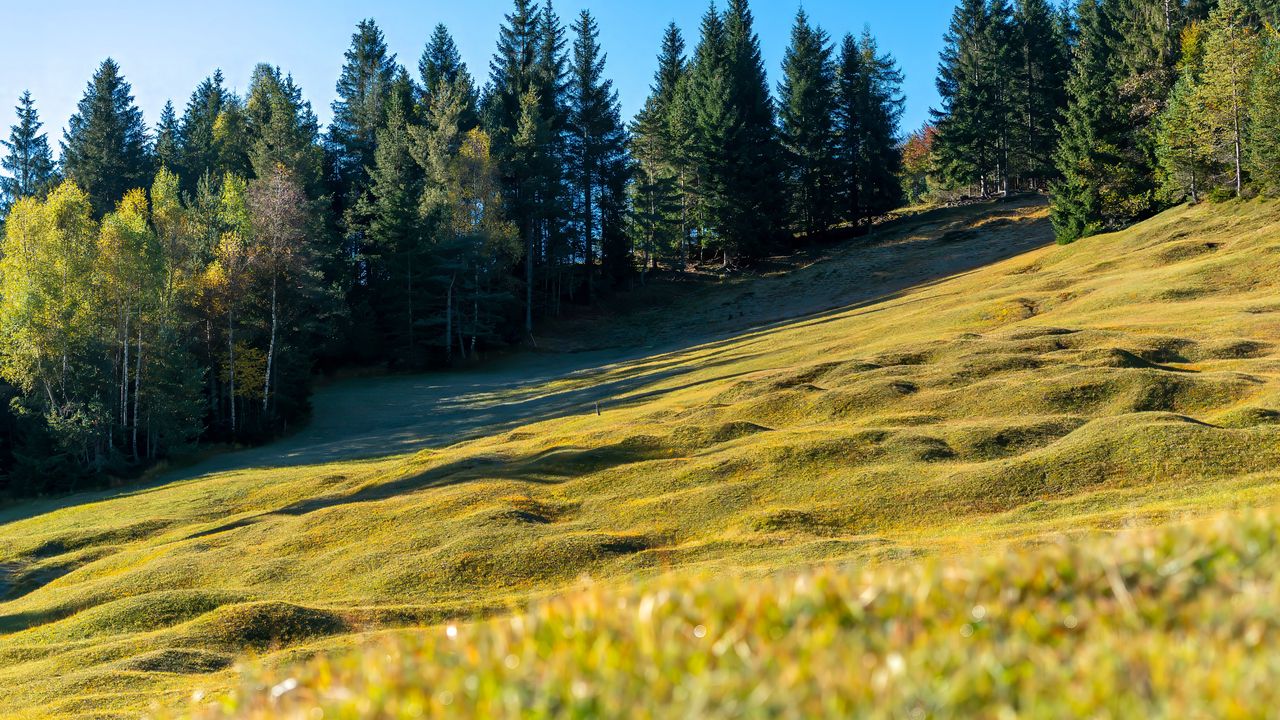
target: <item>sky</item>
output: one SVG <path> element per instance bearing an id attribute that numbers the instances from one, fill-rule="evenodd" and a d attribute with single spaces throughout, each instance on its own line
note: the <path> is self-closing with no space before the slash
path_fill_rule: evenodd
<path id="1" fill-rule="evenodd" d="M 357 21 L 375 18 L 400 62 L 414 71 L 426 40 L 437 23 L 447 24 L 473 74 L 484 84 L 502 20 L 511 7 L 511 0 L 221 0 L 215 3 L 177 3 L 168 0 L 140 0 L 123 4 L 88 0 L 50 0 L 49 4 L 4 1 L 5 42 L 0 43 L 0 127 L 7 138 L 14 103 L 23 90 L 31 90 L 54 149 L 97 64 L 111 56 L 120 64 L 149 126 L 153 127 L 166 100 L 172 100 L 180 114 L 194 86 L 221 67 L 229 85 L 243 93 L 255 64 L 265 61 L 293 74 L 323 123 L 328 121 L 336 82 Z M 904 131 L 921 126 L 937 99 L 934 81 L 939 49 L 955 0 L 803 0 L 804 10 L 835 39 L 870 27 L 882 49 L 896 56 L 906 76 Z M 673 20 L 683 29 L 691 53 L 706 3 L 675 0 L 557 0 L 555 7 L 567 25 L 583 8 L 589 8 L 599 23 L 602 45 L 608 54 L 607 75 L 614 80 L 627 119 L 643 105 L 655 67 L 662 31 Z M 752 6 L 774 92 L 792 23 L 802 0 L 754 0 Z"/>

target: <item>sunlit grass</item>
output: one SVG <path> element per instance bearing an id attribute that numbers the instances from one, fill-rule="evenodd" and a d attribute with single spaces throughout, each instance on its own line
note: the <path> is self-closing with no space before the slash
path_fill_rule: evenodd
<path id="1" fill-rule="evenodd" d="M 573 588 L 587 574 L 597 586 L 584 597 L 633 597 L 632 582 L 678 583 L 682 593 L 733 596 L 737 583 L 702 589 L 697 577 L 730 574 L 777 590 L 776 571 L 825 563 L 898 572 L 921 556 L 952 561 L 1034 545 L 1055 532 L 1077 537 L 1280 502 L 1280 237 L 1273 203 L 1249 202 L 1176 209 L 1125 232 L 1036 250 L 968 272 L 966 262 L 1052 241 L 1041 206 L 989 206 L 907 218 L 872 247 L 851 243 L 792 273 L 693 289 L 690 299 L 601 328 L 600 348 L 652 327 L 659 349 L 525 358 L 446 376 L 358 380 L 328 388 L 317 397 L 317 424 L 274 447 L 215 459 L 143 487 L 0 508 L 0 712 L 25 717 L 135 716 L 156 701 L 181 705 L 199 688 L 210 698 L 240 683 L 233 666 L 254 654 L 271 666 L 361 642 L 367 633 L 507 616 Z M 855 290 L 918 277 L 910 289 L 867 303 Z M 671 333 L 708 340 L 680 348 Z"/>

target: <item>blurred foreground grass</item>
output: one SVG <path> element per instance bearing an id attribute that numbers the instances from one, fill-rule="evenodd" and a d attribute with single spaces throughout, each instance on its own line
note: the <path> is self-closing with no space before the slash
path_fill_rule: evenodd
<path id="1" fill-rule="evenodd" d="M 1280 513 L 1223 515 L 1216 520 L 1085 541 L 1057 538 L 1039 547 L 982 560 L 935 560 L 869 571 L 825 569 L 771 577 L 676 575 L 635 588 L 585 587 L 510 618 L 379 637 L 358 649 L 279 669 L 249 668 L 239 691 L 199 715 L 206 718 L 633 717 L 667 718 L 954 717 L 1274 717 L 1280 703 L 1280 566 Z"/>

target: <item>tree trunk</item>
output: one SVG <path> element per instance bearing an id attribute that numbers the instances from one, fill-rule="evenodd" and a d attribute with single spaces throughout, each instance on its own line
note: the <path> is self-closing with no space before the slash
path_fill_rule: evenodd
<path id="1" fill-rule="evenodd" d="M 139 460 L 138 440 L 139 422 L 140 415 L 139 411 L 140 403 L 141 377 L 143 365 L 143 336 L 142 323 L 138 322 L 137 347 L 135 355 L 136 368 L 134 375 L 133 410 L 132 439 L 132 452 L 135 463 Z"/>
<path id="2" fill-rule="evenodd" d="M 228 398 L 230 427 L 233 441 L 236 435 L 237 428 L 236 405 L 236 375 L 234 341 L 234 328 L 233 313 L 228 310 L 228 368 L 229 390 Z"/>
<path id="3" fill-rule="evenodd" d="M 273 274 L 272 278 L 271 299 L 271 324 L 266 369 L 265 373 L 262 410 L 265 418 L 268 412 L 274 366 L 274 354 L 275 350 L 278 324 L 278 295 L 277 291 L 278 281 L 277 275 Z"/>
<path id="4" fill-rule="evenodd" d="M 445 335 L 446 343 L 446 360 L 451 363 L 453 358 L 453 339 L 452 325 L 453 323 L 453 291 L 456 280 L 456 275 L 453 275 L 447 290 L 446 319 L 446 331 Z"/>

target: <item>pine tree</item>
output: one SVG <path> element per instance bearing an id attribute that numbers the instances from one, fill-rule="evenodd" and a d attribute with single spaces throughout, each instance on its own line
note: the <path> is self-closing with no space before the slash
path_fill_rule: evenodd
<path id="1" fill-rule="evenodd" d="M 905 106 L 901 93 L 902 75 L 893 56 L 881 53 L 868 30 L 859 41 L 849 34 L 843 40 L 840 57 L 835 108 L 836 128 L 835 154 L 838 162 L 837 193 L 841 219 L 856 226 L 898 206 L 902 199 L 902 189 L 898 177 L 903 159 L 897 145 L 898 127 Z"/>
<path id="2" fill-rule="evenodd" d="M 373 165 L 377 131 L 385 125 L 389 95 L 397 72 L 396 56 L 388 52 L 384 35 L 372 19 L 360 21 L 345 56 L 345 63 L 336 86 L 337 99 L 332 103 L 333 118 L 329 127 L 328 144 L 332 158 L 335 187 L 344 208 L 354 206 L 368 187 L 367 169 Z"/>
<path id="3" fill-rule="evenodd" d="M 173 104 L 170 100 L 164 106 L 157 126 L 154 150 L 154 157 L 157 171 L 164 168 L 175 170 L 179 167 L 179 149 L 178 140 L 179 124 Z"/>
<path id="4" fill-rule="evenodd" d="M 1135 216 L 1150 204 L 1150 197 L 1142 191 L 1142 168 L 1127 149 L 1133 139 L 1130 119 L 1118 102 L 1117 78 L 1112 66 L 1113 50 L 1120 41 L 1106 4 L 1109 0 L 1080 0 L 1077 10 L 1078 36 L 1074 50 L 1072 71 L 1067 83 L 1068 106 L 1060 131 L 1060 141 L 1054 158 L 1061 179 L 1051 187 L 1051 217 L 1059 242 L 1069 242 L 1111 228 Z"/>
<path id="5" fill-rule="evenodd" d="M 474 81 L 446 26 L 437 24 L 419 62 L 419 80 L 423 96 L 420 110 L 424 115 L 429 111 L 433 96 L 445 85 L 459 89 L 463 94 L 464 105 L 458 121 L 461 130 L 465 132 L 479 123 L 478 108 L 479 100 Z"/>
<path id="6" fill-rule="evenodd" d="M 323 193 L 323 149 L 320 143 L 319 122 L 309 102 L 303 99 L 302 92 L 291 76 L 283 75 L 279 68 L 261 64 L 254 69 L 245 106 L 246 130 L 249 142 L 248 156 L 255 178 L 271 177 L 277 166 L 285 167 L 291 180 L 299 184 L 309 199 L 318 199 Z"/>
<path id="7" fill-rule="evenodd" d="M 130 85 L 126 82 L 114 60 L 108 58 L 100 66 L 69 122 L 66 136 L 62 144 L 62 162 L 64 174 L 86 192 L 96 213 L 101 215 L 112 209 L 128 190 L 149 186 L 152 164 L 148 154 L 147 131 L 141 112 L 134 103 Z"/>
<path id="8" fill-rule="evenodd" d="M 16 108 L 17 124 L 12 126 L 8 140 L 0 140 L 0 145 L 7 151 L 0 163 L 0 167 L 8 176 L 0 175 L 0 220 L 6 215 L 12 204 L 23 198 L 41 195 L 51 189 L 56 177 L 56 170 L 48 143 L 47 134 L 41 132 L 42 124 L 29 91 L 23 93 Z"/>
<path id="9" fill-rule="evenodd" d="M 606 248 L 604 240 L 609 222 L 616 222 L 625 199 L 614 190 L 620 185 L 617 175 L 627 172 L 626 134 L 622 125 L 619 99 L 611 81 L 603 77 L 606 57 L 599 45 L 599 29 L 589 11 L 584 10 L 573 26 L 575 37 L 568 95 L 568 155 L 570 162 L 569 178 L 576 198 L 576 221 L 587 277 L 588 300 L 594 295 L 596 247 L 599 243 L 604 265 L 615 278 L 624 273 L 627 265 L 625 248 Z"/>
<path id="10" fill-rule="evenodd" d="M 1013 94 L 1018 104 L 1015 150 L 1012 162 L 1014 171 L 1030 180 L 1033 186 L 1039 188 L 1055 174 L 1052 158 L 1057 138 L 1056 127 L 1066 106 L 1065 83 L 1070 64 L 1068 40 L 1059 18 L 1046 0 L 1018 0 L 1015 12 L 1016 52 L 1017 72 Z"/>
<path id="11" fill-rule="evenodd" d="M 1167 202 L 1181 202 L 1185 197 L 1196 203 L 1211 172 L 1210 164 L 1201 151 L 1198 137 L 1196 96 L 1203 64 L 1201 26 L 1196 24 L 1188 27 L 1183 37 L 1179 77 L 1157 122 L 1157 157 L 1160 200 Z"/>
<path id="12" fill-rule="evenodd" d="M 178 159 L 175 170 L 181 178 L 183 190 L 189 193 L 194 191 L 200 180 L 207 175 L 219 179 L 227 169 L 221 166 L 221 155 L 217 139 L 217 127 L 219 119 L 227 109 L 231 96 L 224 86 L 224 79 L 221 70 L 216 70 L 214 74 L 200 83 L 191 95 L 177 131 Z"/>
<path id="13" fill-rule="evenodd" d="M 977 185 L 982 196 L 1007 189 L 1011 140 L 1010 130 L 1015 124 L 1011 111 L 1016 62 L 1011 12 L 1006 0 L 963 0 L 956 9 L 944 41 L 937 84 L 943 107 L 933 112 L 938 132 L 936 152 L 940 172 L 945 180 L 957 186 Z"/>
<path id="14" fill-rule="evenodd" d="M 836 74 L 829 38 L 825 32 L 811 26 L 802 9 L 797 14 L 783 64 L 783 80 L 779 88 L 781 132 L 789 163 L 787 175 L 792 214 L 800 230 L 809 235 L 824 232 L 834 224 L 836 197 L 835 186 L 838 169 L 836 162 L 835 94 Z"/>
<path id="15" fill-rule="evenodd" d="M 656 266 L 659 257 L 678 257 L 681 267 L 687 262 L 688 240 L 688 167 L 679 119 L 682 90 L 688 72 L 683 35 L 673 22 L 666 29 L 649 98 L 631 125 L 631 153 L 636 162 L 636 180 L 632 201 L 634 245 L 642 252 L 642 283 L 648 268 Z"/>

